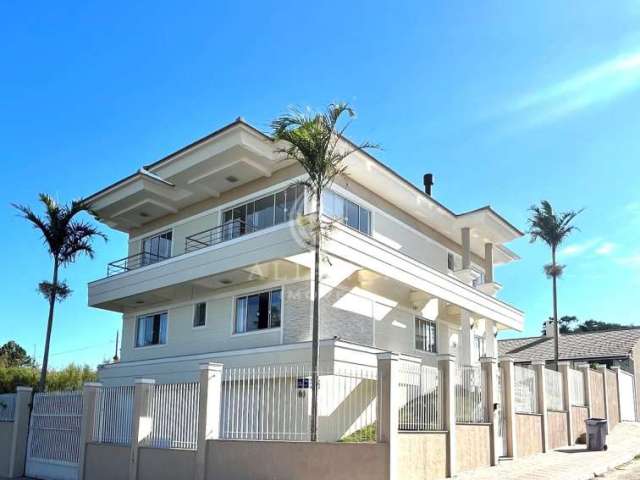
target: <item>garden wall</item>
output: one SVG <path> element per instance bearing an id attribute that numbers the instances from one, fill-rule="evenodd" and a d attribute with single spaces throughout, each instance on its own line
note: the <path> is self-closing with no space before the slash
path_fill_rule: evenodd
<path id="1" fill-rule="evenodd" d="M 477 468 L 491 465 L 491 426 L 488 424 L 458 424 L 456 427 L 456 467 L 459 472 L 476 469 Z"/>
<path id="2" fill-rule="evenodd" d="M 591 388 L 591 417 L 600 418 L 605 418 L 604 391 L 602 373 L 597 371 L 591 370 L 589 371 Z"/>
<path id="3" fill-rule="evenodd" d="M 606 373 L 607 390 L 608 408 L 609 427 L 612 428 L 620 422 L 620 417 L 618 393 L 618 384 L 617 375 L 613 371 L 607 370 Z"/>
<path id="4" fill-rule="evenodd" d="M 531 455 L 537 453 L 541 453 L 543 448 L 542 441 L 542 415 L 538 414 L 532 414 L 516 413 L 516 453 L 517 457 L 522 457 Z"/>
<path id="5" fill-rule="evenodd" d="M 586 426 L 585 421 L 588 417 L 588 408 L 579 406 L 572 406 L 571 409 L 574 438 L 573 437 L 574 442 L 578 442 L 580 440 L 586 441 Z"/>
<path id="6" fill-rule="evenodd" d="M 548 444 L 550 449 L 554 449 L 566 446 L 568 445 L 568 419 L 567 412 L 559 411 L 548 411 L 547 414 L 548 436 Z"/>
<path id="7" fill-rule="evenodd" d="M 89 443 L 86 445 L 85 458 L 85 471 L 84 478 L 94 480 L 128 480 L 128 469 L 130 458 L 130 447 L 105 444 Z"/>
<path id="8" fill-rule="evenodd" d="M 438 479 L 446 477 L 447 446 L 447 432 L 430 432 L 426 433 L 399 433 L 398 458 L 398 478 L 404 480 L 413 480 Z"/>
<path id="9" fill-rule="evenodd" d="M 0 422 L 0 446 L 12 446 L 13 441 L 14 422 Z M 0 448 L 0 477 L 9 477 L 9 472 L 11 460 L 11 448 Z"/>

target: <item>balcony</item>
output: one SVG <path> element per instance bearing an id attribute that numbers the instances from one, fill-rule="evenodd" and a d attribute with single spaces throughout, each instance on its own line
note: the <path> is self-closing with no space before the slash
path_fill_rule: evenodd
<path id="1" fill-rule="evenodd" d="M 154 264 L 208 247 L 222 243 L 257 231 L 254 226 L 246 222 L 239 220 L 234 220 L 221 225 L 193 234 L 185 238 L 185 252 L 174 256 L 165 256 L 149 252 L 141 252 L 109 263 L 107 267 L 107 277 L 109 277 L 130 271 Z"/>

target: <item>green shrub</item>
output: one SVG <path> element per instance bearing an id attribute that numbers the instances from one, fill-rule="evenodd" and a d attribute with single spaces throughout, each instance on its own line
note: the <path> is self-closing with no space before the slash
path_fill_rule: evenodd
<path id="1" fill-rule="evenodd" d="M 47 390 L 53 391 L 74 390 L 80 390 L 85 382 L 96 382 L 98 373 L 87 365 L 83 366 L 77 365 L 73 363 L 60 370 L 51 369 L 47 375 Z M 39 379 L 40 371 L 36 368 L 27 366 L 25 367 L 4 367 L 0 366 L 0 393 L 11 393 L 15 392 L 17 386 L 24 386 L 36 388 Z"/>

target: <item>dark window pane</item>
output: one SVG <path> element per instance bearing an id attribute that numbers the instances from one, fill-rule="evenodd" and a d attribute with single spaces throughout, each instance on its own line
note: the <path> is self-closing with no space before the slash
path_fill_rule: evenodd
<path id="1" fill-rule="evenodd" d="M 254 223 L 257 230 L 269 227 L 273 225 L 274 219 L 274 197 L 272 194 L 271 196 L 265 197 L 256 201 L 255 204 Z"/>
<path id="2" fill-rule="evenodd" d="M 253 331 L 258 329 L 259 327 L 260 316 L 259 307 L 260 306 L 259 295 L 252 295 L 247 297 L 246 327 L 245 331 Z"/>
<path id="3" fill-rule="evenodd" d="M 202 302 L 204 303 L 199 303 L 195 305 L 194 310 L 194 319 L 193 323 L 194 327 L 198 327 L 206 325 L 206 303 Z"/>
<path id="4" fill-rule="evenodd" d="M 275 194 L 275 224 L 279 224 L 284 222 L 286 217 L 285 193 L 286 192 L 282 191 Z"/>
<path id="5" fill-rule="evenodd" d="M 234 221 L 232 232 L 233 239 L 244 234 L 245 233 L 247 214 L 247 205 L 242 205 L 242 206 L 234 208 L 233 213 L 233 223 Z"/>
<path id="6" fill-rule="evenodd" d="M 274 328 L 280 326 L 281 322 L 281 289 L 271 291 L 271 310 L 270 327 Z"/>
<path id="7" fill-rule="evenodd" d="M 367 209 L 361 208 L 360 209 L 360 215 L 359 230 L 363 233 L 367 234 L 368 236 L 371 232 L 370 231 L 370 213 Z"/>
<path id="8" fill-rule="evenodd" d="M 358 205 L 350 201 L 345 201 L 345 205 L 346 209 L 345 214 L 345 223 L 349 226 L 353 228 L 358 229 L 359 225 L 359 209 Z"/>
<path id="9" fill-rule="evenodd" d="M 258 328 L 261 329 L 269 328 L 269 292 L 264 292 L 259 294 L 259 309 Z"/>
<path id="10" fill-rule="evenodd" d="M 286 191 L 286 209 L 287 219 L 294 219 L 303 213 L 304 203 L 303 192 L 304 194 L 304 187 L 300 185 L 289 187 Z"/>

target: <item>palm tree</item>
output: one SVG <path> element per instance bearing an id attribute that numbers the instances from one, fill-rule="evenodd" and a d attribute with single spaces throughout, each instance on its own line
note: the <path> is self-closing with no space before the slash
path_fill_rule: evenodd
<path id="1" fill-rule="evenodd" d="M 312 223 L 314 256 L 314 285 L 312 335 L 312 405 L 310 433 L 311 441 L 317 441 L 319 328 L 320 243 L 323 226 L 321 222 L 321 199 L 323 190 L 330 186 L 335 178 L 345 173 L 344 159 L 351 153 L 376 147 L 377 146 L 366 142 L 356 146 L 348 141 L 343 141 L 343 135 L 350 122 L 346 122 L 338 129 L 341 117 L 345 114 L 352 119 L 355 115 L 354 110 L 346 103 L 329 104 L 325 112 L 315 112 L 308 109 L 304 111 L 293 109 L 274 120 L 271 125 L 274 141 L 284 141 L 284 146 L 278 151 L 285 154 L 287 158 L 296 160 L 307 172 L 309 178 L 299 183 L 305 186 L 310 196 L 315 202 L 314 219 Z"/>
<path id="2" fill-rule="evenodd" d="M 548 201 L 541 201 L 540 205 L 535 205 L 530 208 L 531 216 L 528 221 L 530 238 L 531 244 L 539 239 L 545 242 L 551 249 L 551 256 L 552 260 L 550 264 L 545 265 L 544 270 L 547 276 L 552 279 L 553 291 L 553 319 L 555 331 L 554 349 L 555 365 L 556 370 L 558 370 L 559 356 L 559 329 L 557 307 L 557 280 L 562 274 L 565 266 L 557 264 L 556 259 L 557 249 L 562 242 L 577 228 L 571 224 L 574 219 L 582 210 L 576 211 L 569 211 L 556 214 Z"/>
<path id="3" fill-rule="evenodd" d="M 106 236 L 87 222 L 75 220 L 75 216 L 84 211 L 88 211 L 88 206 L 80 201 L 74 201 L 69 205 L 59 205 L 50 195 L 40 193 L 39 199 L 46 209 L 44 218 L 34 213 L 30 207 L 18 204 L 12 204 L 20 213 L 22 217 L 32 223 L 33 227 L 40 231 L 44 243 L 53 260 L 53 272 L 51 282 L 45 281 L 39 283 L 38 290 L 49 303 L 49 309 L 44 354 L 38 389 L 43 392 L 46 387 L 46 380 L 50 342 L 54 313 L 55 301 L 61 302 L 73 292 L 64 281 L 59 281 L 59 269 L 75 261 L 79 254 L 84 254 L 93 259 L 94 253 L 91 242 L 94 237 L 101 237 L 106 240 Z"/>

